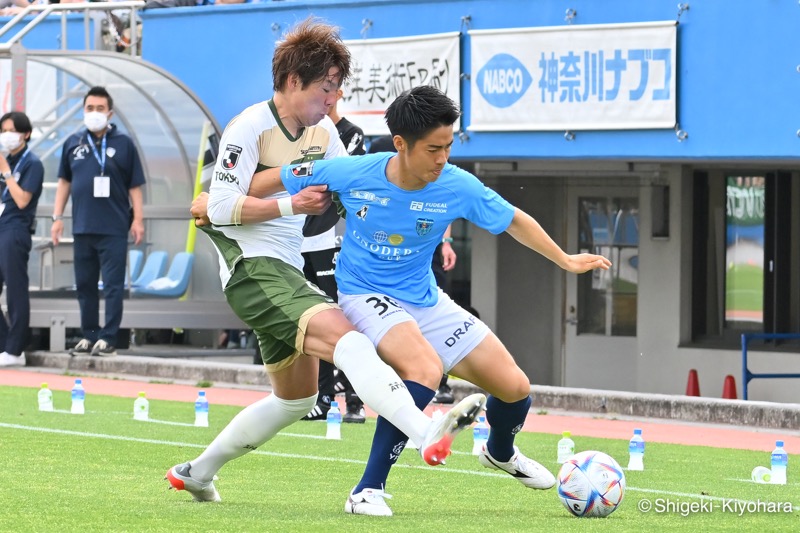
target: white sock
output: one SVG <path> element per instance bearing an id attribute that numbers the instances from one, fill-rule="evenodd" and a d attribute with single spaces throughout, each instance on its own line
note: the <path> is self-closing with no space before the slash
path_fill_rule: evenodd
<path id="1" fill-rule="evenodd" d="M 282 429 L 297 421 L 307 414 L 316 405 L 317 393 L 310 397 L 296 400 L 284 400 L 271 393 L 271 395 L 247 407 L 234 417 L 231 421 L 197 459 L 191 461 L 191 476 L 201 482 L 210 481 L 224 464 L 257 448 L 272 438 Z"/>
<path id="2" fill-rule="evenodd" d="M 363 334 L 353 331 L 344 335 L 336 345 L 334 353 L 334 364 L 346 374 L 355 391 L 362 401 L 416 442 L 421 443 L 431 423 L 431 419 L 417 408 L 411 395 L 406 388 L 402 380 L 392 368 L 380 359 L 371 341 Z"/>

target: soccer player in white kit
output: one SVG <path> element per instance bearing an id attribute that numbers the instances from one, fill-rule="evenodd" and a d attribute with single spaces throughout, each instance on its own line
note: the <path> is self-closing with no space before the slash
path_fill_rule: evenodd
<path id="1" fill-rule="evenodd" d="M 317 358 L 333 363 L 347 374 L 356 392 L 366 403 L 426 444 L 419 452 L 429 465 L 441 464 L 449 452 L 454 436 L 473 421 L 486 402 L 481 394 L 466 399 L 435 423 L 421 411 L 395 371 L 381 361 L 370 339 L 356 331 L 333 300 L 303 277 L 300 249 L 305 214 L 320 213 L 331 204 L 323 187 L 309 188 L 290 196 L 282 192 L 264 200 L 245 196 L 255 171 L 292 163 L 347 155 L 334 126 L 327 114 L 350 70 L 350 55 L 334 27 L 308 19 L 293 29 L 277 47 L 273 59 L 274 98 L 248 108 L 228 124 L 220 142 L 220 151 L 210 189 L 208 214 L 213 226 L 203 226 L 218 251 L 222 286 L 230 307 L 256 334 L 273 393 L 241 411 L 197 458 L 170 468 L 165 476 L 171 488 L 189 491 L 196 501 L 220 501 L 212 478 L 226 463 L 264 444 L 281 430 L 306 415 L 317 402 Z"/>
<path id="2" fill-rule="evenodd" d="M 490 393 L 486 414 L 492 431 L 479 459 L 481 465 L 509 473 L 527 487 L 548 490 L 556 481 L 547 469 L 522 454 L 514 444 L 515 435 L 523 425 L 530 406 L 530 381 L 509 352 L 485 324 L 464 310 L 437 288 L 430 265 L 432 253 L 450 222 L 462 217 L 495 234 L 505 231 L 527 247 L 539 253 L 571 273 L 610 268 L 611 262 L 603 256 L 585 253 L 570 255 L 563 251 L 531 216 L 511 205 L 469 173 L 447 163 L 453 140 L 453 124 L 460 114 L 456 104 L 436 88 L 419 86 L 400 95 L 387 109 L 386 118 L 397 152 L 313 162 L 259 172 L 254 178 L 248 194 L 257 198 L 284 188 L 291 193 L 311 185 L 325 185 L 337 194 L 347 212 L 346 231 L 336 271 L 340 304 L 349 320 L 374 343 L 381 357 L 399 373 L 418 406 L 423 408 L 432 398 L 443 371 L 473 383 Z M 385 502 L 385 484 L 389 471 L 405 445 L 408 436 L 379 417 L 368 465 L 362 478 L 346 500 L 345 511 L 357 514 L 392 516 L 392 512 Z"/>

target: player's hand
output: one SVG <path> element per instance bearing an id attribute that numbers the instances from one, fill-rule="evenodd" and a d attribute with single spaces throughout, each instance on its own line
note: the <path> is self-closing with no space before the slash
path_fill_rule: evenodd
<path id="1" fill-rule="evenodd" d="M 578 274 L 597 269 L 608 270 L 612 264 L 610 260 L 602 256 L 594 254 L 582 253 L 568 256 L 568 259 L 564 270 Z"/>
<path id="2" fill-rule="evenodd" d="M 448 242 L 444 242 L 441 249 L 442 253 L 442 266 L 444 271 L 450 271 L 455 267 L 457 256 L 450 243 Z"/>
<path id="3" fill-rule="evenodd" d="M 193 201 L 190 208 L 190 212 L 195 221 L 195 226 L 205 226 L 211 224 L 209 217 L 208 219 L 207 211 L 209 196 L 207 192 L 201 192 Z"/>
<path id="4" fill-rule="evenodd" d="M 292 196 L 292 209 L 295 214 L 320 215 L 325 212 L 331 204 L 331 194 L 327 189 L 327 185 L 314 185 L 304 189 Z"/>

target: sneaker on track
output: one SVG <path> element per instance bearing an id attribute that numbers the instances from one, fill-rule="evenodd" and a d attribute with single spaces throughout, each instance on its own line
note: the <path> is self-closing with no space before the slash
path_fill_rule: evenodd
<path id="1" fill-rule="evenodd" d="M 466 397 L 457 404 L 440 419 L 432 423 L 419 450 L 424 461 L 433 466 L 444 464 L 446 457 L 450 455 L 452 442 L 458 433 L 472 424 L 485 407 L 486 399 L 485 395 L 478 393 Z"/>
<path id="2" fill-rule="evenodd" d="M 0 367 L 26 367 L 26 358 L 24 352 L 23 352 L 18 356 L 10 354 L 6 352 L 2 352 L 0 355 Z"/>
<path id="3" fill-rule="evenodd" d="M 556 481 L 552 473 L 540 464 L 522 454 L 516 446 L 514 446 L 514 454 L 507 463 L 498 461 L 491 456 L 488 451 L 485 444 L 479 456 L 479 461 L 484 467 L 504 471 L 514 477 L 524 485 L 529 488 L 545 490 L 554 486 Z"/>
<path id="4" fill-rule="evenodd" d="M 115 347 L 104 340 L 100 338 L 94 345 L 91 351 L 91 355 L 96 356 L 112 356 L 116 355 Z"/>
<path id="5" fill-rule="evenodd" d="M 69 352 L 71 356 L 82 355 L 91 355 L 93 343 L 89 340 L 84 338 L 79 341 Z"/>
<path id="6" fill-rule="evenodd" d="M 393 497 L 380 489 L 367 488 L 356 494 L 350 493 L 344 507 L 345 513 L 374 516 L 393 516 L 391 508 L 386 504 L 385 499 L 390 499 Z"/>
<path id="7" fill-rule="evenodd" d="M 221 498 L 214 485 L 213 480 L 208 482 L 201 482 L 191 477 L 190 472 L 191 467 L 189 462 L 177 465 L 168 470 L 164 478 L 168 481 L 170 485 L 169 489 L 181 490 L 185 490 L 190 493 L 195 501 L 202 502 L 220 502 Z"/>

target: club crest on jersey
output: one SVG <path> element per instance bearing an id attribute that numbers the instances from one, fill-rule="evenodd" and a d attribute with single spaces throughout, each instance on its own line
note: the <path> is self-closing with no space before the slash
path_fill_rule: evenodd
<path id="1" fill-rule="evenodd" d="M 356 212 L 356 216 L 361 220 L 365 220 L 367 213 L 369 209 L 369 206 L 365 205 L 364 205 Z"/>
<path id="2" fill-rule="evenodd" d="M 431 230 L 434 222 L 432 219 L 422 218 L 418 218 L 416 221 L 416 231 L 418 235 L 423 236 L 428 234 Z"/>
<path id="3" fill-rule="evenodd" d="M 236 145 L 228 144 L 225 149 L 223 155 L 222 161 L 222 165 L 225 169 L 230 170 L 234 169 L 237 165 L 242 151 L 242 148 Z"/>
<path id="4" fill-rule="evenodd" d="M 313 168 L 315 162 L 311 161 L 300 164 L 296 166 L 291 169 L 293 176 L 300 178 L 311 176 L 313 173 Z"/>

